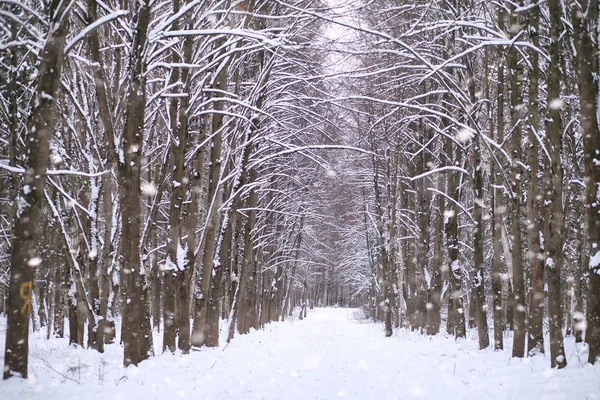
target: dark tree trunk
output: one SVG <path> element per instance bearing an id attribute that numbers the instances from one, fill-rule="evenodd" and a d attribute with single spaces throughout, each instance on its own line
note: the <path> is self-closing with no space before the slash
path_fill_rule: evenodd
<path id="1" fill-rule="evenodd" d="M 74 293 L 69 295 L 68 304 L 68 310 L 69 332 L 69 344 L 75 344 L 73 345 L 83 346 L 83 331 L 79 328 L 82 322 L 80 318 L 80 313 L 78 313 L 77 304 L 77 300 Z"/>
<path id="2" fill-rule="evenodd" d="M 471 304 L 474 304 L 474 314 L 472 318 L 474 319 L 478 330 L 478 336 L 480 349 L 488 348 L 489 344 L 489 336 L 487 320 L 487 309 L 485 293 L 484 276 L 484 235 L 483 210 L 484 206 L 483 179 L 483 161 L 481 153 L 481 147 L 479 134 L 474 134 L 472 146 L 473 188 L 474 203 L 473 210 L 473 218 L 476 224 L 473 235 L 474 261 L 474 268 L 473 295 Z M 471 66 L 469 73 L 469 91 L 472 104 L 476 104 L 476 87 L 474 74 Z M 476 113 L 471 119 L 477 121 Z"/>
<path id="3" fill-rule="evenodd" d="M 544 286 L 544 270 L 540 244 L 540 232 L 538 198 L 538 142 L 537 133 L 539 129 L 539 56 L 537 51 L 532 50 L 530 54 L 531 62 L 529 73 L 529 119 L 528 123 L 529 127 L 527 148 L 529 172 L 529 184 L 527 197 L 528 237 L 528 254 L 530 277 L 529 302 L 527 323 L 528 337 L 527 345 L 528 355 L 537 352 L 544 353 L 543 329 L 542 320 L 545 303 Z M 529 21 L 529 32 L 532 44 L 537 48 L 539 44 L 539 5 L 530 10 Z"/>
<path id="4" fill-rule="evenodd" d="M 54 2 L 49 12 L 54 17 L 49 23 L 50 30 L 45 43 L 39 55 L 41 60 L 38 70 L 38 79 L 31 119 L 29 123 L 29 135 L 26 165 L 22 188 L 19 192 L 17 202 L 20 206 L 15 217 L 11 250 L 11 273 L 10 278 L 4 372 L 4 380 L 18 373 L 23 379 L 28 377 L 29 319 L 31 311 L 32 284 L 35 268 L 40 265 L 37 249 L 37 233 L 44 194 L 46 172 L 49 160 L 49 145 L 54 127 L 56 104 L 55 100 L 63 64 L 65 40 L 68 27 L 69 1 Z"/>
<path id="5" fill-rule="evenodd" d="M 104 244 L 101 261 L 100 288 L 99 317 L 97 339 L 106 345 L 108 336 L 107 332 L 111 330 L 108 323 L 109 294 L 110 288 L 110 276 L 109 272 L 112 265 L 112 259 L 111 254 L 114 250 L 112 233 L 113 229 L 113 222 L 112 185 L 112 177 L 108 174 L 103 177 L 103 201 L 105 220 Z M 110 146 L 106 142 L 105 146 Z"/>
<path id="6" fill-rule="evenodd" d="M 112 264 L 111 254 L 114 250 L 113 237 L 113 219 L 112 179 L 110 174 L 103 176 L 103 201 L 105 220 L 104 246 L 103 251 L 99 288 L 100 294 L 98 328 L 96 342 L 111 343 L 114 336 L 114 321 L 108 320 L 109 294 L 111 288 L 109 271 Z M 110 110 L 106 86 L 106 81 L 100 49 L 100 44 L 97 30 L 92 30 L 88 37 L 90 58 L 94 63 L 94 81 L 98 103 L 99 112 L 105 133 L 103 147 L 107 154 L 106 168 L 110 169 L 117 161 L 116 152 L 113 147 L 114 141 L 114 132 L 113 121 Z M 97 20 L 97 0 L 88 0 L 88 23 L 91 24 Z M 103 350 L 103 344 L 97 344 L 99 351 Z M 115 299 L 118 297 L 115 292 Z"/>
<path id="7" fill-rule="evenodd" d="M 482 160 L 480 150 L 479 137 L 475 136 L 473 144 L 476 162 L 474 165 L 474 181 L 473 185 L 475 202 L 473 214 L 474 219 L 477 224 L 474 234 L 474 267 L 475 277 L 474 281 L 475 313 L 475 318 L 478 331 L 479 345 L 481 350 L 489 346 L 489 336 L 487 320 L 487 309 L 485 293 L 484 276 L 484 234 L 483 211 L 484 196 L 483 193 Z"/>
<path id="8" fill-rule="evenodd" d="M 441 296 L 443 280 L 442 271 L 443 255 L 442 244 L 443 228 L 444 230 L 443 211 L 445 208 L 445 198 L 438 194 L 435 221 L 434 244 L 432 266 L 431 285 L 429 289 L 429 297 L 427 305 L 427 335 L 435 335 L 439 332 L 441 323 L 441 314 L 440 316 L 442 301 Z M 438 179 L 438 191 L 443 193 L 445 184 L 445 178 L 440 176 Z"/>
<path id="9" fill-rule="evenodd" d="M 140 178 L 145 111 L 145 83 L 143 55 L 150 18 L 149 0 L 144 0 L 137 3 L 134 20 L 135 26 L 130 65 L 130 78 L 125 115 L 125 122 L 123 130 L 123 143 L 124 163 L 119 164 L 119 196 L 122 213 L 122 255 L 121 262 L 123 279 L 121 283 L 124 287 L 122 340 L 124 344 L 124 365 L 137 364 L 150 356 L 152 338 L 147 306 L 145 300 L 146 294 L 139 249 L 141 234 L 141 199 Z"/>
<path id="10" fill-rule="evenodd" d="M 256 213 L 255 209 L 258 202 L 258 195 L 256 191 L 252 191 L 247 201 L 247 208 L 251 210 L 244 224 L 244 237 L 243 256 L 240 270 L 239 283 L 237 287 L 237 292 L 233 300 L 230 327 L 228 334 L 228 343 L 233 337 L 235 324 L 237 320 L 238 330 L 240 334 L 247 333 L 250 327 L 249 323 L 252 319 L 253 309 L 250 299 L 254 297 L 255 279 L 252 269 L 253 265 L 254 254 L 252 234 L 256 218 Z M 255 179 L 256 172 L 251 172 L 251 182 Z"/>
<path id="11" fill-rule="evenodd" d="M 525 357 L 526 328 L 525 323 L 526 310 L 525 305 L 525 293 L 524 270 L 522 256 L 521 213 L 522 177 L 521 156 L 522 152 L 521 145 L 522 133 L 521 124 L 522 114 L 520 110 L 522 106 L 522 99 L 521 90 L 523 78 L 522 66 L 519 62 L 519 52 L 514 46 L 509 49 L 509 73 L 511 108 L 511 124 L 513 128 L 511 135 L 511 155 L 512 159 L 511 172 L 511 219 L 513 286 L 513 301 L 514 337 L 512 353 L 512 357 Z M 522 1 L 518 1 L 512 7 L 510 16 L 511 38 L 516 36 L 517 32 L 512 28 L 521 26 L 522 18 L 517 12 L 515 7 L 522 5 Z"/>
<path id="12" fill-rule="evenodd" d="M 383 308 L 385 328 L 385 336 L 389 337 L 393 334 L 392 325 L 392 304 L 393 300 L 392 296 L 391 279 L 389 260 L 387 248 L 385 240 L 384 223 L 384 219 L 383 210 L 381 204 L 380 192 L 378 180 L 378 160 L 373 159 L 375 170 L 373 179 L 374 185 L 375 199 L 377 207 L 377 226 L 379 237 L 381 271 L 380 286 L 382 287 L 383 299 Z"/>
<path id="13" fill-rule="evenodd" d="M 216 101 L 214 107 L 215 112 L 212 116 L 211 130 L 214 136 L 211 149 L 211 159 L 209 175 L 207 203 L 208 214 L 203 243 L 202 272 L 198 299 L 196 303 L 191 346 L 200 347 L 206 343 L 207 335 L 206 320 L 208 301 L 209 303 L 213 271 L 215 266 L 214 262 L 219 225 L 219 214 L 218 209 L 220 204 L 219 183 L 221 172 L 221 159 L 223 116 L 221 112 L 224 108 L 223 101 Z M 221 92 L 227 89 L 227 67 L 223 66 L 214 79 L 213 86 Z M 221 47 L 223 40 L 218 40 L 217 47 Z"/>
<path id="14" fill-rule="evenodd" d="M 560 101 L 560 91 L 561 77 L 559 58 L 559 37 L 561 30 L 561 5 L 559 0 L 548 0 L 551 21 L 549 50 L 551 61 L 550 59 L 548 86 L 548 113 L 552 122 L 547 131 L 549 138 L 549 147 L 551 166 L 548 172 L 552 175 L 549 180 L 550 187 L 546 188 L 545 202 L 548 211 L 547 220 L 547 231 L 549 236 L 546 263 L 548 278 L 548 296 L 551 367 L 564 368 L 567 364 L 563 343 L 562 322 L 563 318 L 561 284 L 561 265 L 563 261 L 563 240 L 562 236 L 563 216 L 563 170 L 561 161 L 562 141 L 562 127 L 560 115 L 560 108 L 556 103 Z"/>
<path id="15" fill-rule="evenodd" d="M 597 116 L 598 84 L 596 77 L 599 71 L 598 62 L 595 56 L 598 50 L 597 36 L 598 32 L 598 4 L 596 0 L 578 0 L 577 4 L 573 5 L 572 15 L 577 53 L 577 69 L 580 95 L 581 127 L 583 135 L 586 190 L 586 204 L 588 221 L 587 234 L 587 245 L 590 255 L 589 264 L 580 266 L 589 270 L 589 283 L 587 297 L 587 329 L 585 333 L 585 341 L 589 347 L 588 361 L 594 365 L 600 358 L 600 200 L 598 196 L 597 188 L 600 183 L 600 162 L 597 157 L 600 150 L 600 133 Z"/>
<path id="16" fill-rule="evenodd" d="M 502 190 L 499 188 L 502 182 L 502 176 L 501 167 L 494 162 L 491 162 L 491 175 L 495 186 L 492 190 L 492 211 L 493 215 L 492 224 L 492 286 L 493 323 L 494 327 L 494 350 L 503 350 L 503 334 L 505 326 L 503 315 L 502 298 L 502 264 L 501 260 L 502 252 L 502 234 L 504 207 Z M 496 141 L 501 144 L 504 140 L 504 88 L 505 84 L 504 73 L 503 50 L 497 50 L 497 66 L 498 70 L 497 75 L 497 127 Z M 504 25 L 504 10 L 498 9 L 498 24 L 502 29 Z"/>
<path id="17" fill-rule="evenodd" d="M 150 282 L 151 280 L 150 292 L 152 316 L 152 327 L 155 332 L 160 332 L 161 320 L 161 293 L 162 289 L 161 280 L 161 274 L 159 270 L 158 256 L 155 251 L 154 253 L 150 255 Z M 158 244 L 158 232 L 156 226 L 152 226 L 150 234 L 150 245 L 152 249 L 156 249 Z"/>
<path id="18" fill-rule="evenodd" d="M 583 280 L 582 271 L 589 263 L 589 256 L 585 250 L 585 247 L 587 239 L 587 216 L 582 211 L 577 215 L 583 215 L 582 221 L 578 235 L 579 239 L 577 249 L 578 259 L 578 264 L 575 268 L 574 294 L 575 300 L 575 304 L 573 316 L 573 327 L 576 343 L 583 343 L 584 324 L 583 291 Z M 579 200 L 578 205 L 579 209 L 583 208 L 583 201 Z"/>
<path id="19" fill-rule="evenodd" d="M 188 146 L 187 116 L 179 111 L 179 107 L 185 107 L 178 97 L 174 97 L 169 100 L 169 119 L 171 124 L 170 128 L 172 135 L 176 138 L 171 148 L 173 163 L 171 197 L 169 212 L 168 239 L 166 249 L 167 262 L 164 276 L 163 299 L 163 316 L 164 320 L 163 341 L 163 351 L 168 349 L 173 353 L 176 348 L 176 301 L 180 275 L 188 266 L 180 265 L 179 252 L 183 250 L 182 231 L 181 227 L 182 207 L 185 194 L 185 186 L 183 179 L 186 175 L 185 156 Z M 181 73 L 180 67 L 173 67 L 170 76 L 170 84 L 175 85 L 180 79 Z M 171 50 L 171 61 L 175 64 L 183 62 L 176 47 Z M 173 0 L 173 16 L 179 12 L 180 4 L 179 0 Z M 173 30 L 179 30 L 179 21 L 176 17 L 172 25 Z M 186 76 L 181 78 L 187 84 L 187 71 Z M 186 38 L 186 45 L 192 39 Z M 181 305 L 177 304 L 177 310 L 181 309 Z M 190 59 L 184 62 L 189 63 Z M 180 116 L 184 120 L 179 120 Z"/>
<path id="20" fill-rule="evenodd" d="M 65 266 L 63 263 L 59 263 L 56 268 L 54 278 L 54 284 L 55 288 L 54 297 L 54 333 L 55 337 L 64 338 L 65 302 L 66 293 L 68 289 L 63 280 Z"/>
<path id="21" fill-rule="evenodd" d="M 458 218 L 457 208 L 456 204 L 459 200 L 460 196 L 459 181 L 459 174 L 455 173 L 453 174 L 448 174 L 448 193 L 451 199 L 447 203 L 447 209 L 445 213 L 447 219 L 446 226 L 446 232 L 448 251 L 448 268 L 450 279 L 450 287 L 448 319 L 448 325 L 447 330 L 458 338 L 466 336 L 465 316 L 462 293 L 462 281 L 463 269 L 459 259 Z M 454 159 L 455 165 L 460 165 L 461 161 L 461 150 L 458 145 L 448 141 L 446 148 L 450 159 Z M 453 153 L 452 148 L 455 149 Z"/>

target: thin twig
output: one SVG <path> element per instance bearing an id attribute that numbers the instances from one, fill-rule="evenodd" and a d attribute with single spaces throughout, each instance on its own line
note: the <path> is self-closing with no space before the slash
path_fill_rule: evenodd
<path id="1" fill-rule="evenodd" d="M 54 372 L 58 374 L 64 378 L 72 381 L 78 384 L 79 385 L 81 385 L 81 383 L 77 380 L 70 377 L 69 377 L 53 368 L 47 361 L 42 358 L 41 359 L 45 366 Z"/>

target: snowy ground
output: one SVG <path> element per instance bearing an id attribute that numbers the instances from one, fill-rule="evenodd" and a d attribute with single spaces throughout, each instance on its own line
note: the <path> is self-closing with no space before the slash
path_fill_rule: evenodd
<path id="1" fill-rule="evenodd" d="M 357 311 L 345 309 L 319 309 L 310 311 L 306 321 L 292 320 L 267 326 L 265 330 L 237 337 L 227 346 L 194 352 L 188 356 L 166 354 L 141 363 L 139 367 L 121 368 L 122 350 L 118 345 L 108 346 L 106 353 L 101 355 L 91 350 L 68 348 L 63 340 L 45 340 L 39 335 L 31 339 L 30 380 L 12 379 L 0 382 L 0 399 L 173 399 L 182 398 L 205 399 L 415 399 L 600 399 L 600 367 L 581 363 L 585 357 L 576 348 L 571 337 L 567 339 L 568 368 L 560 371 L 549 369 L 549 360 L 542 355 L 522 360 L 510 359 L 509 352 L 478 351 L 475 337 L 458 342 L 443 336 L 432 338 L 401 330 L 391 338 L 383 337 L 382 326 L 361 320 Z M 4 355 L 5 325 L 5 319 L 0 324 L 0 356 Z"/>

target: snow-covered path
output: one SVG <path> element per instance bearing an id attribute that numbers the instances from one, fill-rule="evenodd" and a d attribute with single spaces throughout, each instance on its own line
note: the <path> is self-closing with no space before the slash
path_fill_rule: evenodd
<path id="1" fill-rule="evenodd" d="M 560 371 L 550 370 L 544 356 L 520 360 L 510 359 L 509 352 L 478 351 L 475 339 L 456 342 L 451 338 L 440 336 L 432 338 L 401 330 L 391 338 L 384 338 L 381 325 L 354 318 L 358 312 L 346 309 L 316 309 L 303 321 L 294 320 L 268 325 L 265 330 L 237 337 L 228 345 L 215 349 L 206 349 L 187 355 L 162 355 L 127 369 L 120 367 L 122 351 L 118 345 L 110 346 L 105 354 L 79 349 L 68 349 L 63 341 L 33 338 L 30 379 L 27 383 L 14 379 L 0 383 L 0 399 L 174 399 L 178 398 L 207 399 L 409 399 L 413 398 L 448 399 L 600 399 L 600 368 L 580 363 L 573 343 L 567 341 L 568 369 Z M 2 348 L 5 339 L 0 335 Z"/>

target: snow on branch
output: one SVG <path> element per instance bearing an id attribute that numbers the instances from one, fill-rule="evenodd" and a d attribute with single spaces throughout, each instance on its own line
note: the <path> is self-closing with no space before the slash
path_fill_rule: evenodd
<path id="1" fill-rule="evenodd" d="M 85 36 L 94 30 L 105 24 L 122 16 L 128 15 L 129 12 L 125 10 L 119 10 L 100 18 L 93 23 L 88 26 L 84 29 L 73 39 L 66 45 L 64 50 L 64 54 L 67 55 L 74 45 L 85 38 Z"/>
<path id="2" fill-rule="evenodd" d="M 251 168 L 261 164 L 264 162 L 280 156 L 296 153 L 302 153 L 306 150 L 347 150 L 359 152 L 365 154 L 373 155 L 378 157 L 378 155 L 370 151 L 362 149 L 356 147 L 340 145 L 308 145 L 306 146 L 295 147 L 270 154 L 259 159 L 249 164 L 248 168 Z"/>
<path id="3" fill-rule="evenodd" d="M 460 167 L 454 166 L 446 166 L 438 168 L 437 168 L 412 177 L 405 177 L 403 178 L 407 179 L 412 182 L 423 178 L 433 174 L 450 170 L 455 171 L 457 171 L 468 175 L 468 171 Z"/>
<path id="4" fill-rule="evenodd" d="M 65 175 L 79 176 L 81 177 L 92 178 L 99 177 L 111 172 L 110 170 L 103 171 L 95 173 L 89 173 L 80 171 L 72 170 L 47 170 L 46 175 L 56 176 Z M 4 163 L 0 163 L 0 168 L 14 174 L 25 174 L 25 169 L 21 167 L 17 167 L 8 165 Z"/>
<path id="5" fill-rule="evenodd" d="M 15 5 L 18 6 L 30 14 L 37 18 L 37 19 L 42 25 L 47 26 L 48 24 L 44 17 L 32 8 L 30 7 L 21 0 L 1 0 L 0 3 L 7 4 Z"/>
<path id="6" fill-rule="evenodd" d="M 240 29 L 199 29 L 195 30 L 179 30 L 167 32 L 162 37 L 170 37 L 195 36 L 213 36 L 217 35 L 238 36 L 261 41 L 274 47 L 278 47 L 281 43 L 278 41 L 250 30 Z"/>

